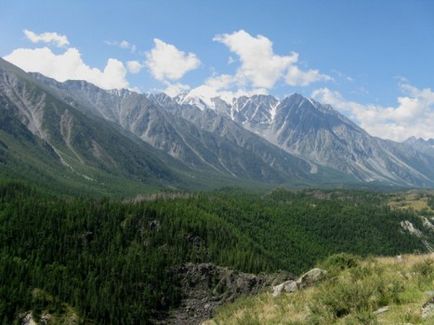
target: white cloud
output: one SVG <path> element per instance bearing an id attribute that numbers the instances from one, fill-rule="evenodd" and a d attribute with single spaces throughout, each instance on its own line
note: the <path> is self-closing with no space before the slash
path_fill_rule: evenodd
<path id="1" fill-rule="evenodd" d="M 136 74 L 140 72 L 143 67 L 143 64 L 135 60 L 131 61 L 129 61 L 125 64 L 127 64 L 128 71 L 133 74 Z"/>
<path id="2" fill-rule="evenodd" d="M 176 48 L 174 45 L 166 43 L 158 39 L 154 39 L 154 43 L 155 45 L 153 49 L 146 53 L 146 64 L 152 74 L 157 80 L 164 81 L 175 81 L 181 79 L 186 73 L 199 67 L 200 61 L 194 53 L 186 53 Z"/>
<path id="3" fill-rule="evenodd" d="M 41 42 L 46 43 L 53 44 L 58 47 L 64 47 L 68 45 L 69 45 L 69 41 L 65 35 L 61 35 L 55 32 L 46 32 L 39 34 L 37 34 L 32 31 L 26 29 L 23 31 L 25 35 L 31 42 L 36 43 Z"/>
<path id="4" fill-rule="evenodd" d="M 300 70 L 297 66 L 293 65 L 288 68 L 285 78 L 286 83 L 291 86 L 306 86 L 314 82 L 323 80 L 324 81 L 331 80 L 331 77 L 322 74 L 317 70 L 310 70 L 304 71 Z"/>
<path id="5" fill-rule="evenodd" d="M 205 83 L 193 89 L 189 92 L 189 96 L 193 97 L 197 97 L 209 105 L 211 105 L 211 98 L 219 97 L 229 103 L 231 102 L 233 98 L 243 96 L 251 96 L 259 94 L 268 94 L 268 89 L 262 88 L 254 88 L 236 87 L 237 80 L 233 75 L 223 74 L 213 77 L 206 80 Z"/>
<path id="6" fill-rule="evenodd" d="M 58 54 L 53 53 L 48 47 L 43 48 L 29 49 L 21 48 L 17 49 L 3 58 L 28 72 L 38 72 L 62 82 L 66 80 L 85 80 L 105 89 L 125 88 L 128 87 L 128 82 L 126 79 L 127 70 L 121 61 L 112 58 L 108 59 L 106 65 L 103 70 L 97 68 L 93 68 L 85 64 L 82 59 L 79 50 L 75 48 L 68 48 L 64 53 Z"/>
<path id="7" fill-rule="evenodd" d="M 172 97 L 174 97 L 180 94 L 189 90 L 190 88 L 190 86 L 184 84 L 178 83 L 174 83 L 176 84 L 168 84 L 168 86 L 164 89 L 164 93 Z"/>
<path id="8" fill-rule="evenodd" d="M 122 40 L 120 41 L 105 41 L 105 44 L 118 47 L 122 49 L 127 49 L 131 51 L 131 53 L 135 53 L 137 49 L 136 45 L 131 43 L 126 40 Z"/>
<path id="9" fill-rule="evenodd" d="M 345 99 L 339 92 L 324 88 L 316 90 L 312 93 L 312 97 L 322 102 L 327 103 L 354 119 L 363 128 L 373 135 L 380 137 L 398 141 L 402 141 L 411 136 L 421 137 L 426 139 L 430 138 L 434 138 L 434 92 L 430 88 L 422 89 L 421 90 L 406 83 L 401 85 L 401 89 L 404 95 L 397 98 L 397 105 L 394 107 L 388 107 L 372 104 L 365 105 Z"/>
<path id="10" fill-rule="evenodd" d="M 235 76 L 238 84 L 250 86 L 254 88 L 263 88 L 270 89 L 281 79 L 285 80 L 288 85 L 295 86 L 304 86 L 316 81 L 327 80 L 331 79 L 329 76 L 322 74 L 317 70 L 310 70 L 304 71 L 295 65 L 299 58 L 299 54 L 293 51 L 288 55 L 283 56 L 275 54 L 273 50 L 273 43 L 266 37 L 261 35 L 253 36 L 243 30 L 239 30 L 230 34 L 215 35 L 214 40 L 222 43 L 228 47 L 230 51 L 238 55 L 241 65 L 237 71 Z"/>
<path id="11" fill-rule="evenodd" d="M 228 65 L 239 61 L 240 65 L 234 75 L 224 74 L 213 76 L 205 81 L 202 85 L 191 90 L 189 96 L 200 97 L 205 103 L 210 103 L 213 97 L 220 97 L 229 102 L 235 97 L 242 96 L 251 96 L 257 94 L 266 94 L 274 87 L 277 82 L 282 81 L 291 86 L 305 86 L 317 81 L 325 81 L 332 78 L 315 70 L 303 70 L 296 65 L 299 59 L 299 54 L 292 51 L 289 55 L 283 56 L 275 54 L 273 50 L 273 44 L 269 39 L 261 35 L 253 36 L 243 30 L 228 34 L 216 35 L 213 40 L 222 43 L 228 47 L 230 51 L 238 56 L 238 61 L 229 55 Z"/>

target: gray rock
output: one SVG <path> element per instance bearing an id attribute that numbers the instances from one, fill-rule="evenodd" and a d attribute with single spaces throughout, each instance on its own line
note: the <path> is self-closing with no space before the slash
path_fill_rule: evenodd
<path id="1" fill-rule="evenodd" d="M 314 268 L 301 276 L 295 281 L 291 280 L 286 281 L 278 285 L 272 286 L 272 294 L 274 298 L 285 292 L 290 293 L 295 292 L 301 289 L 311 286 L 321 280 L 326 276 L 327 272 L 324 270 L 318 268 Z"/>
<path id="2" fill-rule="evenodd" d="M 315 268 L 311 270 L 302 275 L 297 281 L 297 285 L 299 289 L 311 286 L 321 280 L 326 276 L 327 273 L 328 272 L 319 268 Z"/>
<path id="3" fill-rule="evenodd" d="M 275 286 L 273 286 L 273 294 L 272 292 L 273 297 L 279 296 L 282 292 L 290 293 L 294 292 L 298 290 L 298 287 L 296 281 L 290 280 L 289 280 Z"/>
<path id="4" fill-rule="evenodd" d="M 378 315 L 388 311 L 390 308 L 389 306 L 385 306 L 383 307 L 382 307 L 375 311 L 374 312 L 375 315 Z"/>
<path id="5" fill-rule="evenodd" d="M 422 310 L 421 313 L 422 319 L 426 319 L 429 318 L 434 315 L 434 297 L 432 298 L 431 298 L 422 306 Z"/>

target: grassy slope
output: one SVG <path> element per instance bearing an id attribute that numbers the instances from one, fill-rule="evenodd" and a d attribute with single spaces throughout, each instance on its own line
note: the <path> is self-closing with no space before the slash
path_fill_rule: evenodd
<path id="1" fill-rule="evenodd" d="M 218 311 L 214 320 L 207 322 L 208 325 L 215 324 L 406 324 L 434 324 L 434 316 L 422 320 L 421 311 L 422 306 L 429 298 L 428 292 L 433 290 L 434 282 L 434 254 L 427 255 L 405 255 L 401 258 L 391 257 L 368 258 L 357 263 L 355 267 L 339 270 L 332 265 L 328 265 L 329 275 L 327 279 L 313 287 L 291 294 L 283 294 L 275 298 L 268 292 L 253 297 L 243 298 L 230 305 L 224 306 Z M 377 315 L 373 312 L 384 306 L 389 306 L 389 310 Z"/>

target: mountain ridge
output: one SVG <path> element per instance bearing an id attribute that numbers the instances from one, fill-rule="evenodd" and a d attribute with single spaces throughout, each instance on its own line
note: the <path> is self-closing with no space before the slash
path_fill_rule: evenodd
<path id="1" fill-rule="evenodd" d="M 210 107 L 205 101 L 191 97 L 187 94 L 171 97 L 163 93 L 141 94 L 127 89 L 105 90 L 85 81 L 71 80 L 60 82 L 37 73 L 26 73 L 3 60 L 0 65 L 3 77 L 1 96 L 12 99 L 17 111 L 16 118 L 37 137 L 47 142 L 61 141 L 51 145 L 65 167 L 73 162 L 75 168 L 86 163 L 110 173 L 114 171 L 120 175 L 139 175 L 142 161 L 154 161 L 155 166 L 167 168 L 163 174 L 156 173 L 157 179 L 156 183 L 170 185 L 176 179 L 175 183 L 187 185 L 190 181 L 200 187 L 206 183 L 205 179 L 215 179 L 222 185 L 244 182 L 258 185 L 309 186 L 356 184 L 382 184 L 387 186 L 434 187 L 433 149 L 427 144 L 413 145 L 409 142 L 400 143 L 374 137 L 329 105 L 325 105 L 296 93 L 281 99 L 268 95 L 241 96 L 233 99 L 231 103 L 221 98 L 213 98 Z M 110 147 L 108 139 L 113 136 L 117 139 L 124 139 L 128 145 Z M 138 158 L 133 158 L 134 152 L 154 152 Z M 36 91 L 33 97 L 31 92 L 20 94 L 25 89 L 24 84 Z M 114 162 L 121 157 L 126 161 L 136 162 L 122 165 Z M 132 152 L 125 152 L 124 147 L 136 147 Z M 22 84 L 11 82 L 15 79 L 22 80 Z M 161 175 L 173 175 L 166 180 Z M 146 178 L 138 177 L 140 183 Z M 51 106 L 47 105 L 47 97 Z"/>
<path id="2" fill-rule="evenodd" d="M 211 110 L 201 110 L 191 105 L 179 105 L 175 99 L 163 94 L 142 95 L 132 92 L 123 92 L 126 96 L 113 95 L 113 91 L 97 90 L 98 98 L 89 96 L 95 96 L 95 92 L 87 93 L 88 85 L 76 81 L 74 85 L 83 86 L 81 90 L 66 91 L 62 88 L 70 82 L 60 83 L 49 80 L 45 82 L 60 91 L 63 98 L 69 98 L 82 105 L 84 110 L 92 111 L 116 123 L 139 137 L 153 146 L 164 151 L 194 168 L 210 167 L 217 171 L 226 172 L 235 177 L 239 176 L 262 179 L 263 182 L 269 179 L 282 184 L 294 177 L 297 182 L 299 177 L 309 180 L 311 173 L 311 164 L 303 159 L 293 157 L 267 141 L 223 116 L 214 114 Z M 269 169 L 272 159 L 274 164 L 278 169 L 278 173 Z M 40 80 L 47 80 L 42 75 L 35 75 Z M 234 131 L 238 136 L 224 136 Z M 222 129 L 217 130 L 218 120 Z M 259 146 L 261 150 L 254 149 Z M 252 163 L 259 164 L 255 167 Z"/>

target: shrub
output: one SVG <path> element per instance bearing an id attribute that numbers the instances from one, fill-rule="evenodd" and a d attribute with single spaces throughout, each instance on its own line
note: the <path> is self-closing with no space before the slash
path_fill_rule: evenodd
<path id="1" fill-rule="evenodd" d="M 352 268 L 342 272 L 339 277 L 333 278 L 321 285 L 313 297 L 310 306 L 310 310 L 312 314 L 312 319 L 318 318 L 324 323 L 329 323 L 331 316 L 334 320 L 348 316 L 351 313 L 355 323 L 358 323 L 354 317 L 360 318 L 359 323 L 370 324 L 371 314 L 380 307 L 394 303 L 399 303 L 400 295 L 404 290 L 403 282 L 397 278 L 393 278 L 388 274 L 382 271 L 381 267 L 375 264 L 370 266 L 364 265 Z M 361 321 L 362 318 L 367 321 Z M 338 267 L 341 264 L 337 263 Z"/>
<path id="2" fill-rule="evenodd" d="M 335 254 L 328 257 L 324 262 L 320 264 L 320 266 L 328 271 L 332 274 L 335 274 L 347 269 L 352 268 L 359 266 L 360 261 L 359 257 L 351 254 L 343 253 L 338 253 L 340 254 Z"/>
<path id="3" fill-rule="evenodd" d="M 412 271 L 419 275 L 426 277 L 427 277 L 431 276 L 434 272 L 434 261 L 431 259 L 426 259 L 421 262 L 417 263 L 413 266 Z"/>
<path id="4" fill-rule="evenodd" d="M 365 311 L 369 309 L 369 300 L 373 293 L 374 288 L 360 281 L 354 281 L 350 278 L 345 281 L 339 281 L 336 283 L 330 283 L 322 287 L 314 298 L 310 308 L 314 314 L 319 312 L 328 318 L 330 314 L 335 318 L 341 318 L 353 312 Z"/>
<path id="5" fill-rule="evenodd" d="M 421 262 L 417 263 L 412 267 L 412 271 L 416 274 L 417 278 L 417 283 L 419 288 L 423 288 L 428 286 L 430 287 L 433 279 L 434 277 L 434 261 L 431 259 L 426 259 Z"/>

